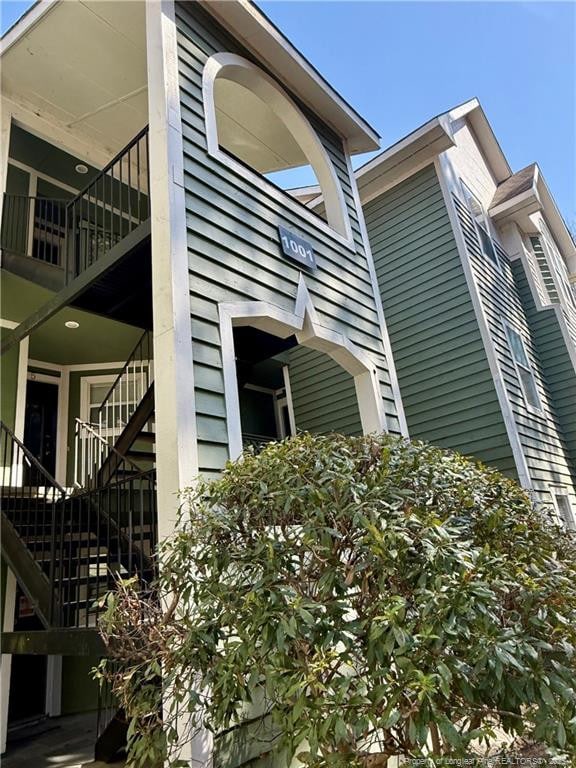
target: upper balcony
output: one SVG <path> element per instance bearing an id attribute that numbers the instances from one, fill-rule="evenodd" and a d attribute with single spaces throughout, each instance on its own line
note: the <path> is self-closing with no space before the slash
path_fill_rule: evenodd
<path id="1" fill-rule="evenodd" d="M 67 303 L 140 326 L 137 300 L 132 302 L 134 268 L 144 284 L 149 273 L 149 259 L 143 251 L 150 211 L 148 147 L 148 85 L 145 2 L 101 3 L 88 1 L 80 3 L 44 2 L 36 4 L 2 39 L 1 48 L 3 162 L 7 164 L 7 181 L 2 190 L 1 248 L 3 268 L 68 299 Z M 140 246 L 139 261 L 127 266 L 124 255 Z M 84 285 L 82 298 L 76 292 L 77 285 Z M 149 253 L 149 234 L 145 245 Z"/>
<path id="2" fill-rule="evenodd" d="M 142 316 L 143 309 L 149 307 L 149 302 L 142 302 L 136 283 L 149 283 L 150 213 L 148 129 L 147 125 L 77 194 L 66 199 L 5 193 L 3 202 L 0 244 L 3 268 L 60 294 L 66 287 L 71 291 L 68 303 L 124 322 L 147 327 L 149 318 Z M 132 279 L 137 272 L 139 281 Z"/>

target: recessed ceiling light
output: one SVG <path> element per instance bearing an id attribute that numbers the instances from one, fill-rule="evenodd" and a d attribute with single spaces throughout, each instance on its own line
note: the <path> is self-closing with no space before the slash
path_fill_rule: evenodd
<path id="1" fill-rule="evenodd" d="M 75 166 L 75 168 L 76 172 L 80 174 L 84 174 L 88 173 L 88 167 L 84 164 L 80 163 Z"/>
<path id="2" fill-rule="evenodd" d="M 72 321 L 67 321 L 65 322 L 65 326 L 70 329 L 75 329 L 79 328 L 79 323 L 71 320 Z"/>

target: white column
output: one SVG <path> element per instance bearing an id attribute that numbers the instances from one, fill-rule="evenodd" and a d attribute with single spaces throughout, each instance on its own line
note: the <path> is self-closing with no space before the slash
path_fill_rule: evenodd
<path id="1" fill-rule="evenodd" d="M 152 0 L 146 4 L 149 116 L 150 176 L 154 345 L 156 450 L 159 539 L 168 536 L 174 531 L 178 509 L 178 491 L 193 484 L 198 476 L 198 465 L 190 309 L 187 236 L 176 29 L 174 5 L 173 0 Z M 203 731 L 182 748 L 179 757 L 196 768 L 211 765 L 212 742 L 209 732 Z M 182 719 L 178 725 L 185 732 L 188 722 Z"/>
<path id="2" fill-rule="evenodd" d="M 6 190 L 7 170 L 9 152 L 10 134 L 12 115 L 6 104 L 2 103 L 0 111 L 0 222 L 1 220 L 4 195 Z"/>

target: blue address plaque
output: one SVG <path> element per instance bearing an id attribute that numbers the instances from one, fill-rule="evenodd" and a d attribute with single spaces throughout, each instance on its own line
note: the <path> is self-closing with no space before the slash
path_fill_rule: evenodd
<path id="1" fill-rule="evenodd" d="M 312 245 L 307 241 L 279 225 L 278 229 L 281 247 L 283 253 L 286 257 L 299 263 L 311 269 L 316 269 L 316 261 Z"/>

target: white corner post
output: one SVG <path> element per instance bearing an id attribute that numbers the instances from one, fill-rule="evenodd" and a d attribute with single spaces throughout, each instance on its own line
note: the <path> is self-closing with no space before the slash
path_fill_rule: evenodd
<path id="1" fill-rule="evenodd" d="M 179 491 L 194 484 L 198 476 L 197 440 L 191 326 L 186 217 L 175 10 L 173 0 L 150 0 L 146 4 L 147 63 L 148 75 L 151 227 L 154 355 L 158 532 L 160 541 L 175 531 L 179 507 Z M 178 757 L 194 768 L 208 768 L 212 760 L 212 741 L 208 731 L 202 730 L 180 747 Z M 175 725 L 182 735 L 190 729 L 190 717 L 184 714 Z M 170 701 L 170 690 L 165 691 L 165 702 Z"/>
<path id="2" fill-rule="evenodd" d="M 189 284 L 186 217 L 178 74 L 177 45 L 174 4 L 171 0 L 153 0 L 146 4 L 149 103 L 150 182 L 151 216 L 154 362 L 159 532 L 159 538 L 172 534 L 178 507 L 177 493 L 194 482 L 198 474 Z"/>
<path id="3" fill-rule="evenodd" d="M 471 266 L 465 242 L 451 190 L 451 181 L 454 177 L 450 163 L 444 153 L 436 158 L 434 164 L 452 228 L 475 314 L 505 425 L 506 430 L 515 462 L 520 484 L 526 490 L 532 490 L 532 482 L 511 405 L 509 401 L 503 376 L 498 362 L 485 311 L 481 301 L 479 289 Z"/>
<path id="4" fill-rule="evenodd" d="M 389 336 L 386 323 L 376 272 L 363 210 L 357 183 L 351 161 L 347 142 L 344 142 L 344 147 L 350 183 L 352 190 L 358 221 L 360 227 L 373 293 L 374 301 L 379 323 L 382 342 L 387 365 L 389 378 L 394 400 L 398 422 L 402 436 L 408 437 L 408 427 L 404 409 Z"/>
<path id="5" fill-rule="evenodd" d="M 7 172 L 12 114 L 3 100 L 0 104 L 0 222 L 1 220 L 4 195 L 6 190 Z"/>

